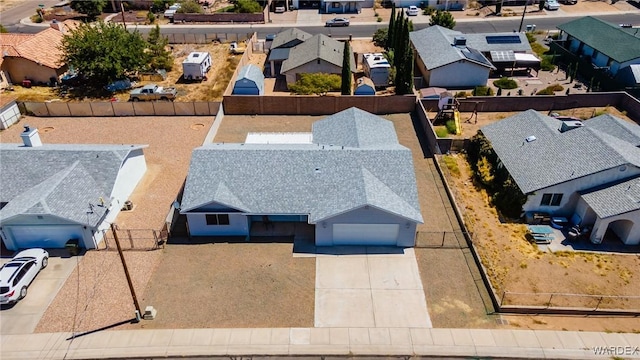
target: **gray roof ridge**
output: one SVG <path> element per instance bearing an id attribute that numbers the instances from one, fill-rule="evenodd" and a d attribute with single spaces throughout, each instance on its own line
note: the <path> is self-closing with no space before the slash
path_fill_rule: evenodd
<path id="1" fill-rule="evenodd" d="M 394 191 L 386 184 L 363 166 L 361 168 L 362 178 L 364 185 L 366 204 L 376 207 L 383 211 L 392 213 L 398 216 L 423 223 L 423 219 L 420 211 L 410 204 L 401 196 Z M 405 207 L 412 210 L 413 214 L 409 216 L 403 214 L 402 211 L 397 211 L 391 208 L 389 199 L 399 202 L 392 205 L 400 205 L 400 207 Z M 385 204 L 379 204 L 379 196 L 385 197 L 383 191 L 387 195 Z"/>
<path id="2" fill-rule="evenodd" d="M 586 130 L 591 132 L 606 146 L 619 155 L 619 156 L 630 164 L 640 167 L 640 149 L 632 144 L 619 138 L 604 132 L 589 128 L 586 128 Z"/>
<path id="3" fill-rule="evenodd" d="M 245 212 L 250 211 L 249 207 L 244 204 L 226 184 L 224 181 L 219 181 L 214 197 L 215 201 L 222 204 L 236 209 Z M 217 200 L 222 198 L 222 201 Z"/>

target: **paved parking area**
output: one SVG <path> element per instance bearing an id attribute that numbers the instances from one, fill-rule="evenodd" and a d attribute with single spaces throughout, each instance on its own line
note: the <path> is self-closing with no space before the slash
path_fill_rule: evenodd
<path id="1" fill-rule="evenodd" d="M 33 282 L 29 287 L 27 296 L 12 307 L 3 307 L 0 311 L 1 320 L 0 323 L 0 335 L 19 334 L 29 334 L 33 333 L 38 323 L 46 310 L 75 268 L 78 262 L 82 258 L 76 257 L 70 257 L 64 254 L 65 251 L 55 250 L 49 250 L 50 254 L 49 263 L 47 267 L 39 273 Z M 4 258 L 0 260 L 3 264 L 9 261 L 11 258 Z"/>
<path id="2" fill-rule="evenodd" d="M 367 247 L 347 247 L 349 248 L 325 249 L 319 248 L 316 257 L 315 327 L 397 327 L 428 328 L 432 326 L 427 309 L 425 296 L 413 248 L 406 249 Z"/>

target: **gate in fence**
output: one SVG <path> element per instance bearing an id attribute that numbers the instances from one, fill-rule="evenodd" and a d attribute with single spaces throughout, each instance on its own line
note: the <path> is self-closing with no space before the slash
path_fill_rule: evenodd
<path id="1" fill-rule="evenodd" d="M 128 250 L 144 251 L 155 250 L 159 248 L 163 248 L 168 238 L 169 233 L 166 224 L 161 230 L 152 229 L 134 229 L 116 228 L 115 232 L 118 237 L 121 247 L 123 251 Z M 105 246 L 105 250 L 117 251 L 116 243 L 112 231 L 106 231 L 103 240 Z"/>

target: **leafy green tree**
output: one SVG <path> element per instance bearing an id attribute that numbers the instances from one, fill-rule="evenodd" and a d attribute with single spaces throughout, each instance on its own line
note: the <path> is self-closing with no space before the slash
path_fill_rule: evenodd
<path id="1" fill-rule="evenodd" d="M 91 86 L 99 88 L 115 80 L 121 79 L 132 73 L 141 70 L 145 67 L 147 57 L 145 52 L 147 44 L 138 31 L 128 32 L 121 24 L 106 23 L 99 21 L 95 25 L 83 24 L 69 34 L 64 36 L 60 48 L 63 53 L 61 61 L 75 68 L 81 74 L 90 80 Z"/>
<path id="2" fill-rule="evenodd" d="M 547 0 L 540 0 L 538 4 L 539 8 L 539 11 L 543 11 L 546 1 Z"/>
<path id="3" fill-rule="evenodd" d="M 342 67 L 341 86 L 341 95 L 351 95 L 352 79 L 351 66 L 350 68 L 351 63 L 350 59 L 351 57 L 351 53 L 349 44 L 348 40 L 344 42 L 343 57 Z"/>
<path id="4" fill-rule="evenodd" d="M 262 12 L 262 7 L 257 1 L 253 0 L 236 0 L 234 4 L 234 12 L 239 13 L 257 13 Z"/>
<path id="5" fill-rule="evenodd" d="M 157 13 L 158 12 L 162 12 L 168 8 L 171 4 L 175 3 L 175 0 L 153 0 L 153 2 L 150 10 L 153 12 Z"/>
<path id="6" fill-rule="evenodd" d="M 453 29 L 456 25 L 456 21 L 450 12 L 446 11 L 437 10 L 433 15 L 432 13 L 429 24 L 431 26 L 438 25 L 449 29 Z"/>
<path id="7" fill-rule="evenodd" d="M 376 31 L 373 36 L 373 41 L 376 46 L 387 48 L 387 44 L 389 31 L 389 28 L 381 28 L 377 30 Z"/>
<path id="8" fill-rule="evenodd" d="M 396 94 L 402 95 L 407 94 L 411 94 L 413 91 L 413 52 L 410 46 L 409 35 L 409 20 L 402 15 L 398 21 L 400 24 L 396 42 L 396 46 L 394 52 L 396 73 L 395 78 Z"/>
<path id="9" fill-rule="evenodd" d="M 70 7 L 74 10 L 80 13 L 87 15 L 88 20 L 94 20 L 97 16 L 101 14 L 104 9 L 107 5 L 108 1 L 106 0 L 72 0 L 70 3 Z"/>
<path id="10" fill-rule="evenodd" d="M 178 13 L 202 13 L 204 12 L 202 6 L 197 2 L 193 0 L 187 0 L 187 1 L 180 3 L 182 4 L 180 8 L 175 12 Z"/>
<path id="11" fill-rule="evenodd" d="M 8 33 L 8 31 L 1 23 L 0 26 L 0 33 Z"/>
<path id="12" fill-rule="evenodd" d="M 305 73 L 300 75 L 300 79 L 294 84 L 288 85 L 290 92 L 301 95 L 312 95 L 310 94 L 324 95 L 330 91 L 337 91 L 341 89 L 341 78 L 338 74 L 316 73 Z"/>
<path id="13" fill-rule="evenodd" d="M 148 49 L 146 53 L 148 58 L 148 67 L 153 70 L 162 69 L 169 71 L 172 69 L 173 63 L 173 57 L 170 51 L 166 49 L 168 42 L 168 38 L 161 36 L 159 25 L 156 25 L 150 32 L 147 41 L 148 45 Z"/>

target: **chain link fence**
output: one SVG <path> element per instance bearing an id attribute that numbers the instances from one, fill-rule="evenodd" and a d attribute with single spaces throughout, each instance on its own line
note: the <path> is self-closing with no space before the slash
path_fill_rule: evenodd
<path id="1" fill-rule="evenodd" d="M 169 233 L 166 224 L 161 230 L 149 229 L 131 229 L 117 228 L 115 231 L 123 251 L 129 251 L 133 250 L 138 251 L 146 251 L 155 250 L 159 248 L 164 248 L 164 244 L 167 242 Z M 104 250 L 117 251 L 116 241 L 115 241 L 113 232 L 109 230 L 105 232 L 103 240 Z"/>

